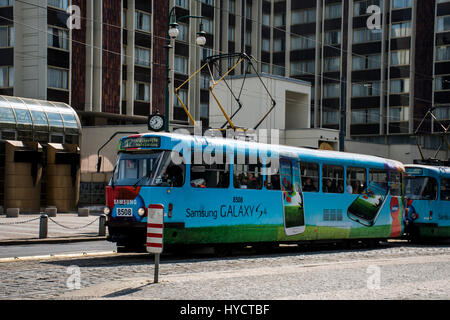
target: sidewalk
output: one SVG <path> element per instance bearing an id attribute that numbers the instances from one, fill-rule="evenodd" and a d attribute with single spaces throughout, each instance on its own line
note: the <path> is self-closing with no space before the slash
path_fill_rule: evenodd
<path id="1" fill-rule="evenodd" d="M 17 218 L 7 218 L 6 215 L 0 215 L 0 245 L 33 243 L 68 242 L 78 241 L 99 240 L 106 239 L 106 236 L 99 236 L 99 219 L 100 213 L 92 213 L 87 217 L 79 217 L 77 213 L 58 213 L 56 217 L 48 217 L 48 231 L 47 238 L 43 239 L 39 239 L 40 214 L 22 214 Z"/>

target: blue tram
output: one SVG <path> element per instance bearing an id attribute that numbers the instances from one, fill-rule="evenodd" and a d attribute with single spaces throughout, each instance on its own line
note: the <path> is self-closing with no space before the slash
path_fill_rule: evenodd
<path id="1" fill-rule="evenodd" d="M 405 188 L 406 206 L 405 217 L 408 235 L 413 238 L 446 238 L 450 237 L 450 167 L 422 165 L 405 165 Z"/>
<path id="2" fill-rule="evenodd" d="M 146 239 L 146 223 L 149 204 L 162 204 L 164 208 L 164 246 L 239 244 L 251 245 L 269 243 L 299 243 L 319 240 L 330 241 L 351 239 L 374 240 L 402 237 L 404 231 L 403 164 L 397 161 L 372 156 L 257 143 L 228 139 L 203 137 L 169 133 L 148 133 L 124 137 L 120 140 L 118 158 L 109 184 L 106 189 L 109 241 L 117 242 L 118 247 L 144 246 Z"/>

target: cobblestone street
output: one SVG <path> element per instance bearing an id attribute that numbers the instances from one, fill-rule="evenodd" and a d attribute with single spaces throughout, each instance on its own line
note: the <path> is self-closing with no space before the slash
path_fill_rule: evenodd
<path id="1" fill-rule="evenodd" d="M 0 264 L 0 299 L 190 299 L 356 299 L 450 299 L 450 247 L 446 245 L 433 245 L 427 246 L 406 244 L 369 249 L 314 251 L 283 250 L 264 255 L 236 255 L 225 258 L 198 255 L 194 258 L 161 256 L 159 284 L 153 284 L 153 258 L 145 254 L 116 254 L 99 257 L 65 258 L 30 261 L 4 262 Z M 74 277 L 79 275 L 80 290 L 72 290 Z"/>

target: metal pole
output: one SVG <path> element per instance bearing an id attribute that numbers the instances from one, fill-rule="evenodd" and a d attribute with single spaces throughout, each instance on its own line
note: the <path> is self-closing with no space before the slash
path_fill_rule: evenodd
<path id="1" fill-rule="evenodd" d="M 341 79 L 341 93 L 340 114 L 340 120 L 339 141 L 339 151 L 344 152 L 345 150 L 345 146 L 346 124 L 346 107 L 345 109 L 346 103 L 345 95 L 346 91 L 345 78 L 344 75 Z"/>
<path id="2" fill-rule="evenodd" d="M 46 214 L 42 214 L 40 217 L 39 237 L 39 239 L 47 238 L 48 232 L 48 217 Z"/>
<path id="3" fill-rule="evenodd" d="M 155 256 L 155 264 L 154 279 L 154 283 L 158 283 L 159 267 L 160 258 L 160 254 L 156 253 Z"/>
<path id="4" fill-rule="evenodd" d="M 170 120 L 169 113 L 169 83 L 170 85 L 169 76 L 169 70 L 170 72 L 169 63 L 170 39 L 170 37 L 168 33 L 171 21 L 172 16 L 174 12 L 174 6 L 171 10 L 170 8 L 170 1 L 168 1 L 168 11 L 169 11 L 167 23 L 166 35 L 168 38 L 166 46 L 166 84 L 165 105 L 165 112 L 164 116 L 165 120 L 164 125 L 164 130 L 165 132 L 169 132 L 169 124 Z"/>
<path id="5" fill-rule="evenodd" d="M 99 236 L 105 236 L 106 232 L 106 216 L 105 214 L 101 214 L 99 220 Z"/>

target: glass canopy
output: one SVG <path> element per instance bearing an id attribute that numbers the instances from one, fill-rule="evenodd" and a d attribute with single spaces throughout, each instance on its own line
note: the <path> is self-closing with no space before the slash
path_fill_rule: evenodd
<path id="1" fill-rule="evenodd" d="M 62 143 L 71 143 L 78 144 L 81 133 L 81 125 L 77 113 L 68 105 L 64 103 L 0 95 L 0 140 L 11 140 L 32 141 Z"/>

